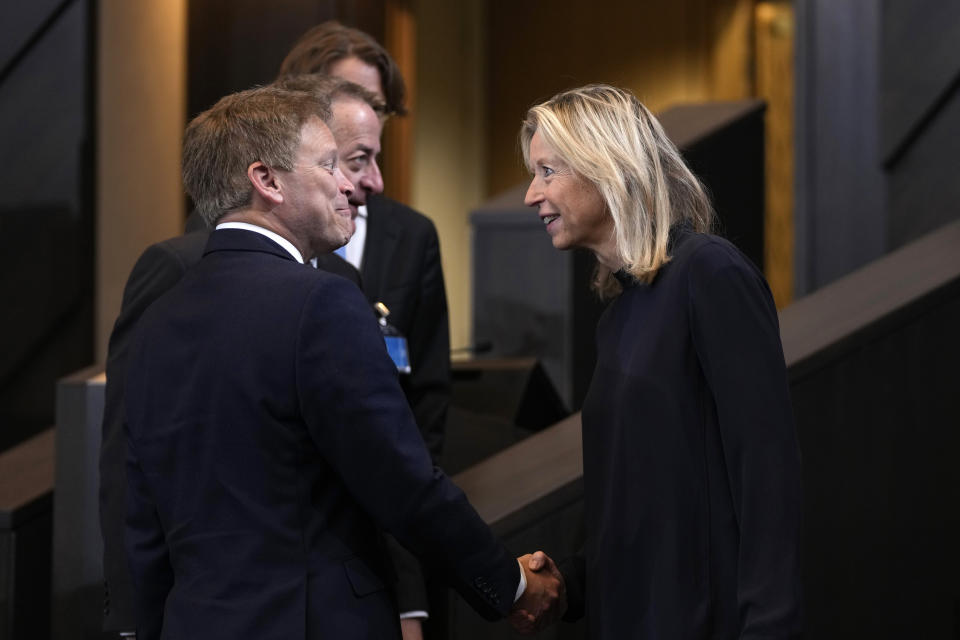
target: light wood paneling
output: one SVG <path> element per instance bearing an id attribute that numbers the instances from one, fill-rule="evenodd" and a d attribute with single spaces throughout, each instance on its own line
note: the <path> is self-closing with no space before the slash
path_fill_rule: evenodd
<path id="1" fill-rule="evenodd" d="M 679 102 L 751 97 L 751 50 L 752 0 L 695 0 L 644 2 L 617 0 L 604 3 L 602 12 L 593 4 L 567 0 L 548 4 L 541 2 L 490 2 L 487 92 L 489 143 L 487 192 L 490 196 L 511 187 L 527 178 L 517 151 L 517 131 L 528 107 L 564 89 L 592 82 L 605 82 L 631 89 L 654 112 Z"/>
<path id="2" fill-rule="evenodd" d="M 792 302 L 793 294 L 794 254 L 794 217 L 793 104 L 794 100 L 793 81 L 793 49 L 794 31 L 793 8 L 789 2 L 760 2 L 756 7 L 756 73 L 757 95 L 767 101 L 765 148 L 766 158 L 765 209 L 765 273 L 779 309 Z"/>
<path id="3" fill-rule="evenodd" d="M 385 5 L 385 33 L 384 44 L 397 64 L 405 81 L 407 91 L 406 98 L 408 113 L 405 117 L 394 117 L 386 124 L 383 145 L 385 194 L 403 203 L 411 203 L 413 133 L 417 102 L 417 21 L 412 5 L 412 0 L 386 0 Z"/>

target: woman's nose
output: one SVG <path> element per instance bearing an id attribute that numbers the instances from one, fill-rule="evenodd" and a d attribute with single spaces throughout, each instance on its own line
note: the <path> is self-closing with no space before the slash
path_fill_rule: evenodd
<path id="1" fill-rule="evenodd" d="M 532 179 L 524 198 L 524 204 L 527 206 L 537 206 L 542 200 L 542 194 L 538 184 L 537 183 L 537 179 L 536 177 Z"/>

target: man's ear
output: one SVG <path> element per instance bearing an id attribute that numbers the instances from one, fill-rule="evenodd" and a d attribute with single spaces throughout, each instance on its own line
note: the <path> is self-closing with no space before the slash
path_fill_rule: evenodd
<path id="1" fill-rule="evenodd" d="M 273 205 L 278 205 L 283 203 L 283 196 L 281 187 L 276 171 L 260 161 L 256 161 L 248 166 L 247 175 L 253 187 L 255 193 Z"/>

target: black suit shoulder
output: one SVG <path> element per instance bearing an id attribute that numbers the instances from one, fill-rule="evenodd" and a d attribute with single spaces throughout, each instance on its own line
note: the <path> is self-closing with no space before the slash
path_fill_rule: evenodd
<path id="1" fill-rule="evenodd" d="M 104 629 L 110 631 L 133 630 L 136 624 L 131 597 L 132 588 L 123 547 L 123 536 L 126 484 L 125 453 L 126 447 L 123 426 L 124 382 L 130 343 L 145 314 L 154 303 L 181 281 L 186 273 L 201 260 L 211 232 L 205 228 L 161 241 L 148 247 L 137 260 L 125 285 L 120 312 L 110 336 L 106 369 L 106 383 L 100 459 L 100 514 L 104 551 L 105 602 Z M 318 257 L 318 269 L 344 277 L 359 287 L 360 279 L 359 272 L 340 257 L 331 254 Z"/>
<path id="2" fill-rule="evenodd" d="M 189 268 L 199 262 L 209 235 L 209 231 L 198 231 L 165 240 L 150 246 L 141 255 L 135 264 L 125 286 L 118 325 L 136 321 L 147 307 L 161 295 L 174 286 Z"/>
<path id="3" fill-rule="evenodd" d="M 499 545 L 456 487 L 430 464 L 366 300 L 357 289 L 340 278 L 306 269 L 250 233 L 223 231 L 212 235 L 205 257 L 175 289 L 147 313 L 131 353 L 126 399 L 130 435 L 127 545 L 133 569 L 144 584 L 160 586 L 139 596 L 144 611 L 163 611 L 163 620 L 152 623 L 233 637 L 248 637 L 255 622 L 277 637 L 304 637 L 303 626 L 329 631 L 330 637 L 390 637 L 397 627 L 395 606 L 386 592 L 375 523 L 418 551 L 432 555 L 472 606 L 491 619 L 508 613 L 520 574 L 516 561 Z M 245 585 L 268 583 L 293 587 L 251 594 Z M 205 605 L 209 591 L 228 594 L 216 612 Z M 214 395 L 193 381 L 223 379 Z M 203 422 L 203 428 L 165 429 L 184 420 Z M 217 326 L 225 308 L 239 310 L 233 322 Z M 234 542 L 229 547 L 207 533 L 213 529 Z M 173 566 L 177 567 L 177 597 L 171 597 Z M 182 454 L 174 465 L 165 464 L 172 449 Z M 205 571 L 193 558 L 221 570 Z M 254 535 L 233 537 L 236 530 L 250 531 Z"/>
<path id="4" fill-rule="evenodd" d="M 125 455 L 126 450 L 123 423 L 124 378 L 131 337 L 145 311 L 159 298 L 181 280 L 185 272 L 200 260 L 209 232 L 199 231 L 163 241 L 150 246 L 138 258 L 125 285 L 120 312 L 110 336 L 106 369 L 106 384 L 100 458 L 100 516 L 104 550 L 103 560 L 105 597 L 104 629 L 110 631 L 133 630 L 136 624 L 131 595 L 132 589 L 123 546 L 123 518 L 126 492 Z"/>
<path id="5" fill-rule="evenodd" d="M 340 276 L 347 279 L 353 283 L 358 287 L 362 288 L 360 272 L 348 262 L 336 254 L 324 254 L 317 257 L 317 268 L 322 271 Z"/>
<path id="6" fill-rule="evenodd" d="M 405 227 L 416 229 L 423 231 L 432 230 L 435 235 L 435 226 L 431 219 L 422 213 L 409 206 L 392 199 L 382 196 L 371 197 L 370 206 L 374 208 L 380 209 L 392 216 L 397 223 Z"/>
<path id="7" fill-rule="evenodd" d="M 382 196 L 372 196 L 368 202 L 368 218 L 363 263 L 361 267 L 366 295 L 373 302 L 399 292 L 400 288 L 408 286 L 425 277 L 432 268 L 440 269 L 439 240 L 434 223 L 425 215 L 406 205 Z M 409 296 L 395 297 L 394 304 L 405 307 L 410 305 L 408 301 Z"/>

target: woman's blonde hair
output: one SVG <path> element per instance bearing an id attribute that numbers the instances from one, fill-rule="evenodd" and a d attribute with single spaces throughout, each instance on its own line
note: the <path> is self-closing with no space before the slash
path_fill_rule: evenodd
<path id="1" fill-rule="evenodd" d="M 592 84 L 560 93 L 529 110 L 520 131 L 520 140 L 525 162 L 530 167 L 530 142 L 535 132 L 575 171 L 597 187 L 614 222 L 615 244 L 618 257 L 632 277 L 641 282 L 651 283 L 660 268 L 670 260 L 668 253 L 669 230 L 674 225 L 686 221 L 695 231 L 708 232 L 712 225 L 713 211 L 703 186 L 689 169 L 655 117 L 628 91 L 607 85 Z M 593 285 L 603 298 L 615 294 L 621 289 L 609 269 L 598 264 Z"/>

